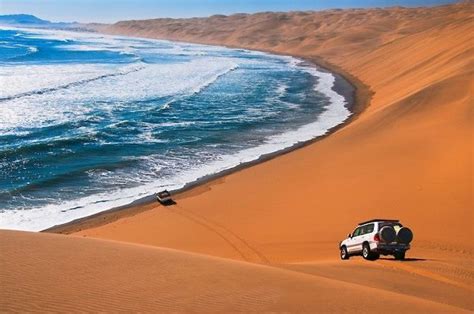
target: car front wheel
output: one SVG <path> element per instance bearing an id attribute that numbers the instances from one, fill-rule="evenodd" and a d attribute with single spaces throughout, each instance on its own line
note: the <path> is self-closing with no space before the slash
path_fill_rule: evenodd
<path id="1" fill-rule="evenodd" d="M 344 246 L 343 245 L 340 249 L 340 258 L 343 260 L 347 260 L 349 259 L 349 255 L 346 247 Z"/>

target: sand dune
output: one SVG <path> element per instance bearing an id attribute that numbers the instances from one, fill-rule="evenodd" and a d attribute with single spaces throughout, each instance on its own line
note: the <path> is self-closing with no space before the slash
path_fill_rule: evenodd
<path id="1" fill-rule="evenodd" d="M 98 228 L 81 232 L 87 235 L 175 248 L 221 256 L 261 262 L 269 261 L 305 261 L 336 254 L 334 247 L 357 222 L 374 217 L 399 218 L 414 229 L 416 234 L 415 247 L 447 248 L 472 254 L 473 244 L 465 241 L 465 235 L 473 232 L 472 143 L 473 126 L 472 101 L 473 71 L 472 63 L 474 26 L 472 1 L 448 6 L 410 9 L 400 8 L 357 10 L 334 10 L 318 12 L 266 13 L 250 15 L 216 16 L 206 19 L 127 21 L 116 24 L 101 30 L 106 32 L 237 46 L 300 55 L 325 62 L 362 81 L 373 93 L 369 106 L 355 121 L 323 140 L 292 153 L 225 177 L 178 196 L 178 207 L 160 208 Z M 258 251 L 263 259 L 250 251 Z"/>
<path id="2" fill-rule="evenodd" d="M 461 308 L 413 296 L 405 295 L 399 292 L 364 286 L 331 278 L 335 271 L 322 275 L 308 271 L 308 266 L 293 266 L 307 268 L 305 273 L 292 270 L 246 263 L 171 250 L 124 243 L 57 235 L 7 231 L 1 231 L 0 235 L 2 253 L 0 257 L 0 305 L 2 312 L 51 311 L 67 312 L 80 310 L 87 312 L 107 311 L 111 312 L 124 311 L 191 311 L 196 312 L 261 311 L 352 312 L 382 311 L 387 308 L 396 308 L 400 311 L 409 311 L 441 313 L 466 311 Z M 390 273 L 379 271 L 378 275 L 383 275 L 385 281 L 389 279 Z M 416 288 L 416 283 L 409 283 L 408 289 Z"/>
<path id="3" fill-rule="evenodd" d="M 67 310 L 80 308 L 89 311 L 101 309 L 116 310 L 263 311 L 360 312 L 393 309 L 408 312 L 459 312 L 474 309 L 472 301 L 473 271 L 473 227 L 472 146 L 473 123 L 472 104 L 473 78 L 473 3 L 465 3 L 439 7 L 408 9 L 402 8 L 308 12 L 244 14 L 180 20 L 165 19 L 121 22 L 111 26 L 96 26 L 101 32 L 224 45 L 297 55 L 326 64 L 350 77 L 359 87 L 358 101 L 363 104 L 367 95 L 372 94 L 368 107 L 349 124 L 323 139 L 296 151 L 218 179 L 176 196 L 177 205 L 168 207 L 152 205 L 107 214 L 57 231 L 79 235 L 129 242 L 129 244 L 70 236 L 1 232 L 1 307 L 8 310 L 42 309 Z M 371 263 L 354 258 L 347 262 L 337 261 L 337 244 L 357 222 L 374 217 L 399 218 L 415 231 L 415 240 L 408 256 L 413 259 L 404 263 L 382 260 Z M 193 253 L 200 253 L 233 259 L 227 260 Z M 182 250 L 188 253 L 164 249 L 156 246 Z"/>

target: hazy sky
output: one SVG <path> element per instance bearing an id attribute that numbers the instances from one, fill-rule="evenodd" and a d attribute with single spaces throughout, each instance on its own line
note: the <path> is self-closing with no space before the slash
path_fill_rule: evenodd
<path id="1" fill-rule="evenodd" d="M 0 0 L 0 14 L 26 13 L 35 15 L 41 18 L 56 21 L 103 22 L 112 22 L 130 19 L 141 19 L 161 17 L 179 17 L 208 16 L 214 14 L 230 14 L 240 12 L 275 11 L 306 10 L 318 10 L 330 8 L 369 7 L 379 7 L 399 5 L 408 6 L 416 6 L 435 5 L 456 2 L 448 0 Z"/>

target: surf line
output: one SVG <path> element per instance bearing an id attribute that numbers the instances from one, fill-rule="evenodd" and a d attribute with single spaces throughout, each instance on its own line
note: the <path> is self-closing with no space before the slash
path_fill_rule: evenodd
<path id="1" fill-rule="evenodd" d="M 94 78 L 82 80 L 63 85 L 55 87 L 41 89 L 22 93 L 11 96 L 5 97 L 0 97 L 0 102 L 4 102 L 15 99 L 36 95 L 40 95 L 60 90 L 83 85 L 84 84 L 100 80 L 106 78 L 121 76 L 130 74 L 131 73 L 137 72 L 145 68 L 145 65 L 137 68 L 124 72 L 105 74 Z"/>

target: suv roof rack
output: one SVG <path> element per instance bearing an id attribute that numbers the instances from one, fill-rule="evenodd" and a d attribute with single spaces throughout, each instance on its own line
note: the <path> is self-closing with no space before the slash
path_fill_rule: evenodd
<path id="1" fill-rule="evenodd" d="M 357 225 L 362 225 L 368 223 L 376 222 L 380 221 L 389 222 L 399 223 L 399 220 L 387 219 L 371 219 L 373 220 L 363 221 L 365 222 L 361 222 Z"/>

